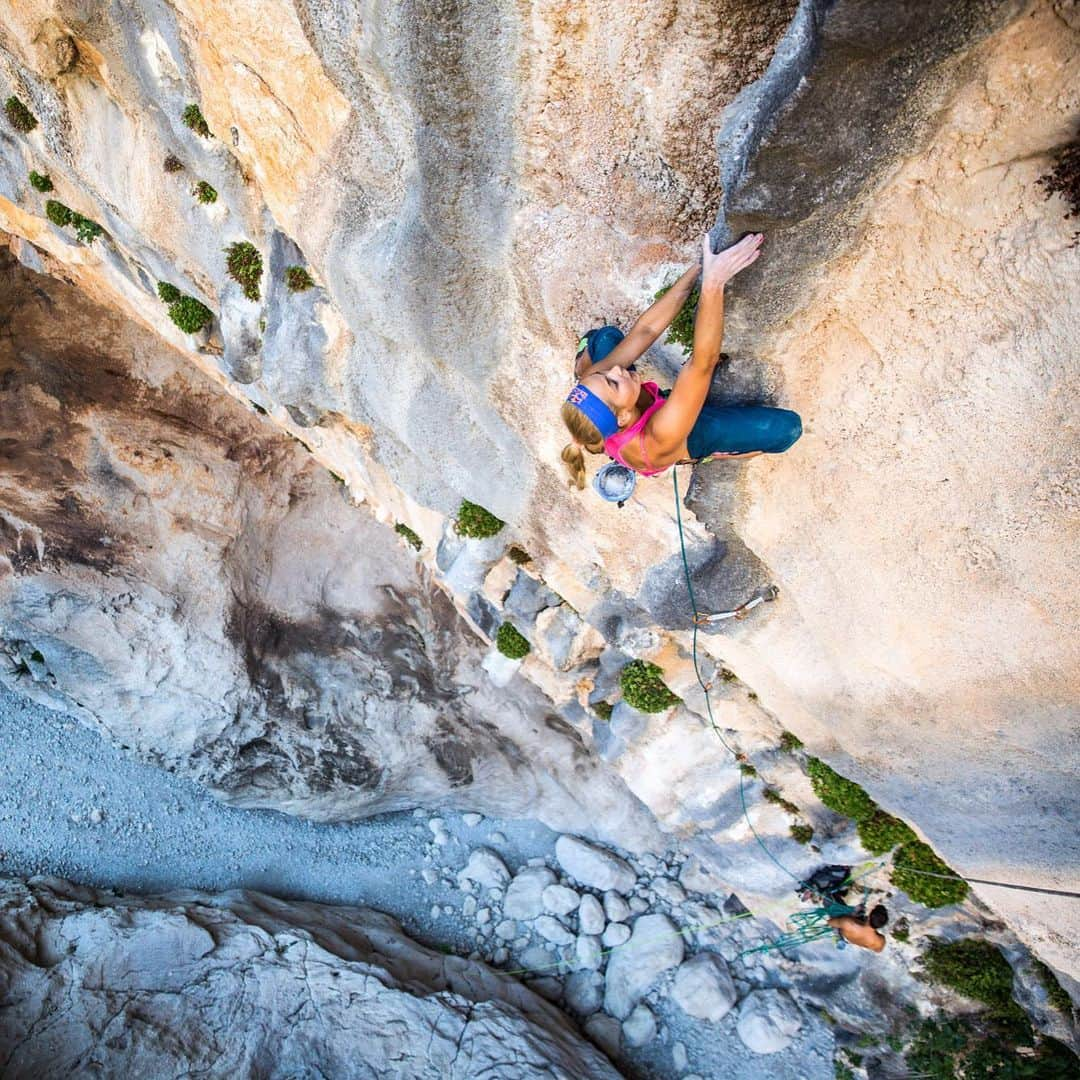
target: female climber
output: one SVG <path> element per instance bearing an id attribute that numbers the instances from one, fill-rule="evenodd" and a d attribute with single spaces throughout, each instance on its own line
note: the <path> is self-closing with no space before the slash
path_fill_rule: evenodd
<path id="1" fill-rule="evenodd" d="M 575 370 L 578 381 L 561 407 L 561 416 L 574 441 L 561 452 L 574 485 L 583 489 L 585 476 L 583 450 L 606 454 L 644 476 L 656 475 L 676 463 L 697 462 L 713 457 L 739 458 L 786 451 L 802 434 L 800 417 L 789 410 L 760 406 L 711 406 L 705 402 L 720 355 L 723 327 L 723 291 L 727 282 L 759 257 L 764 235 L 752 233 L 720 253 L 713 253 L 708 235 L 703 238 L 701 263 L 692 265 L 635 323 L 625 338 L 614 326 L 592 331 L 581 343 Z M 664 398 L 655 382 L 642 382 L 633 364 L 665 331 L 691 293 L 700 269 L 701 281 L 691 357 L 679 373 L 670 395 Z"/>

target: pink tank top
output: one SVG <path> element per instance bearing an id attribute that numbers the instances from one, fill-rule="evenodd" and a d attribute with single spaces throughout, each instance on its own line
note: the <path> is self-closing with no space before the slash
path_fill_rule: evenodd
<path id="1" fill-rule="evenodd" d="M 654 413 L 665 404 L 666 398 L 660 396 L 658 384 L 654 382 L 644 382 L 641 387 L 651 393 L 654 399 L 637 421 L 629 427 L 610 436 L 604 442 L 604 450 L 619 463 L 645 476 L 657 475 L 665 471 L 667 467 L 660 469 L 635 469 L 621 454 L 621 448 L 637 434 L 639 441 L 639 448 L 642 458 L 648 466 L 649 461 L 645 448 L 644 438 L 646 425 Z"/>

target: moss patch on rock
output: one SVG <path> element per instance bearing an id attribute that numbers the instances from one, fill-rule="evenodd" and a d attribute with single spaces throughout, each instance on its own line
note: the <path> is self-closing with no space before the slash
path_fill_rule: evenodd
<path id="1" fill-rule="evenodd" d="M 286 266 L 284 277 L 286 287 L 292 292 L 302 292 L 314 287 L 315 281 L 304 267 L 297 265 Z"/>
<path id="2" fill-rule="evenodd" d="M 786 730 L 782 732 L 780 739 L 780 749 L 785 752 L 791 753 L 797 750 L 803 749 L 804 745 L 802 741 L 792 732 Z"/>
<path id="3" fill-rule="evenodd" d="M 809 844 L 815 832 L 811 826 L 804 824 L 793 824 L 788 828 L 792 838 L 801 844 Z"/>
<path id="4" fill-rule="evenodd" d="M 14 95 L 6 99 L 4 107 L 5 114 L 11 126 L 20 133 L 28 133 L 36 128 L 38 123 L 36 118 L 23 101 Z"/>
<path id="5" fill-rule="evenodd" d="M 911 899 L 928 907 L 942 907 L 962 902 L 968 893 L 968 885 L 922 841 L 914 840 L 901 845 L 895 852 L 890 879 L 893 884 L 904 891 Z M 939 874 L 947 877 L 926 876 Z"/>
<path id="6" fill-rule="evenodd" d="M 604 700 L 595 703 L 591 706 L 593 711 L 599 719 L 605 722 L 610 722 L 614 706 L 608 701 Z"/>
<path id="7" fill-rule="evenodd" d="M 504 527 L 505 523 L 483 507 L 468 500 L 462 500 L 455 523 L 456 531 L 463 537 L 477 539 L 484 539 L 494 536 Z"/>
<path id="8" fill-rule="evenodd" d="M 681 702 L 680 698 L 671 691 L 663 681 L 663 673 L 659 666 L 653 663 L 639 659 L 631 661 L 622 668 L 620 680 L 623 698 L 626 703 L 639 711 L 647 713 L 656 713 L 664 711 Z"/>
<path id="9" fill-rule="evenodd" d="M 500 625 L 496 637 L 496 647 L 500 653 L 513 660 L 521 659 L 531 651 L 531 647 L 527 639 L 509 622 L 505 622 Z"/>
<path id="10" fill-rule="evenodd" d="M 29 174 L 29 182 L 32 187 L 39 192 L 44 193 L 54 190 L 54 186 L 49 176 L 31 170 Z"/>
<path id="11" fill-rule="evenodd" d="M 876 855 L 890 851 L 898 845 L 917 840 L 915 833 L 906 823 L 879 808 L 874 813 L 858 822 L 857 828 L 860 842 L 867 851 Z"/>
<path id="12" fill-rule="evenodd" d="M 420 551 L 423 545 L 421 539 L 417 533 L 404 523 L 399 522 L 394 525 L 394 531 L 405 539 L 416 551 Z"/>
<path id="13" fill-rule="evenodd" d="M 178 299 L 171 303 L 168 310 L 169 318 L 184 332 L 190 334 L 196 333 L 213 320 L 213 312 L 199 301 L 192 297 L 183 295 Z"/>
<path id="14" fill-rule="evenodd" d="M 821 760 L 811 756 L 807 762 L 807 771 L 810 777 L 814 792 L 823 804 L 836 812 L 852 818 L 858 821 L 871 815 L 879 808 L 861 786 L 843 777 Z"/>

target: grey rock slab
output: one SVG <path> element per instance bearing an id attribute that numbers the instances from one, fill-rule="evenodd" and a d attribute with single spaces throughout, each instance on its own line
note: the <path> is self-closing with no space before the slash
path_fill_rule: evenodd
<path id="1" fill-rule="evenodd" d="M 736 1030 L 743 1044 L 753 1052 L 764 1055 L 778 1052 L 788 1047 L 802 1027 L 801 1013 L 790 995 L 780 989 L 754 990 L 745 997 L 739 1007 Z"/>
<path id="2" fill-rule="evenodd" d="M 688 1016 L 715 1023 L 722 1019 L 734 1006 L 737 999 L 736 989 L 726 965 L 722 958 L 711 953 L 702 952 L 680 965 L 676 973 L 669 995 Z"/>
<path id="3" fill-rule="evenodd" d="M 586 894 L 581 898 L 578 910 L 578 923 L 580 931 L 584 934 L 598 935 L 603 932 L 605 925 L 605 912 L 600 902 L 594 895 Z"/>
<path id="4" fill-rule="evenodd" d="M 635 922 L 630 940 L 612 953 L 608 962 L 605 981 L 605 1011 L 622 1020 L 628 1017 L 632 1009 L 664 972 L 679 965 L 684 957 L 684 942 L 676 928 L 666 916 L 657 914 L 643 916 Z"/>
<path id="5" fill-rule="evenodd" d="M 703 863 L 697 855 L 691 855 L 684 864 L 679 875 L 679 881 L 684 888 L 691 891 L 708 895 L 715 894 L 726 894 L 728 890 L 718 874 Z"/>
<path id="6" fill-rule="evenodd" d="M 526 921 L 537 917 L 543 913 L 543 891 L 556 880 L 555 874 L 547 867 L 529 867 L 519 871 L 514 877 L 507 888 L 503 905 L 503 910 L 506 917 Z"/>
<path id="7" fill-rule="evenodd" d="M 665 877 L 658 877 L 651 882 L 651 887 L 654 894 L 671 905 L 676 906 L 686 901 L 686 892 L 677 882 Z"/>
<path id="8" fill-rule="evenodd" d="M 551 914 L 561 916 L 569 914 L 578 908 L 581 898 L 579 893 L 573 889 L 562 885 L 555 884 L 547 886 L 543 891 L 542 898 L 544 910 Z"/>
<path id="9" fill-rule="evenodd" d="M 562 835 L 556 841 L 556 857 L 560 865 L 569 876 L 583 885 L 601 890 L 614 890 L 622 893 L 629 892 L 636 884 L 636 875 L 630 864 L 612 852 L 574 836 Z"/>

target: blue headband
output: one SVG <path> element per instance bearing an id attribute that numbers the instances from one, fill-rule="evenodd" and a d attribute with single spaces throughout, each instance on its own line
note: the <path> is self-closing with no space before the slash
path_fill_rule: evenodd
<path id="1" fill-rule="evenodd" d="M 574 405 L 590 419 L 600 432 L 605 440 L 616 433 L 620 429 L 614 413 L 609 406 L 582 384 L 578 383 L 570 392 L 566 401 Z"/>

